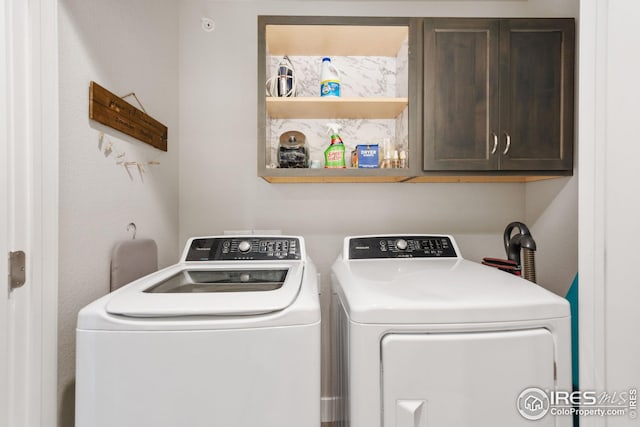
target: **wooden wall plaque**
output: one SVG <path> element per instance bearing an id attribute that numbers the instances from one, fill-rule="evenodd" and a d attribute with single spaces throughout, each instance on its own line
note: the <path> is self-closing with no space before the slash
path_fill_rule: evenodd
<path id="1" fill-rule="evenodd" d="M 141 141 L 149 144 L 163 151 L 167 151 L 168 133 L 167 127 L 144 112 L 125 101 L 120 97 L 112 93 L 95 82 L 91 81 L 90 85 L 89 108 L 89 118 L 124 133 Z"/>

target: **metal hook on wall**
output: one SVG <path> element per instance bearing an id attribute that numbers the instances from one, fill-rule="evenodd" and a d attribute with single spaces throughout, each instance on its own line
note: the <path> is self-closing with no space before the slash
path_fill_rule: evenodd
<path id="1" fill-rule="evenodd" d="M 132 239 L 135 240 L 136 236 L 137 228 L 135 223 L 132 222 L 128 224 L 126 231 L 130 231 L 133 230 L 133 234 Z"/>

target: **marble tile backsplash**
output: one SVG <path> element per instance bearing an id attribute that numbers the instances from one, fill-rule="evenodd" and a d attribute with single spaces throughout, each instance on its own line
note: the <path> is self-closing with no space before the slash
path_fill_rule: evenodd
<path id="1" fill-rule="evenodd" d="M 396 97 L 408 97 L 408 78 L 409 74 L 408 69 L 409 69 L 408 46 L 408 39 L 403 42 L 396 58 Z"/>
<path id="2" fill-rule="evenodd" d="M 355 56 L 341 56 L 339 57 L 331 57 L 331 61 L 341 74 L 341 97 L 397 97 L 396 72 L 396 59 L 391 57 Z M 303 96 L 307 97 L 320 96 L 320 76 L 322 56 L 290 56 L 289 58 L 293 65 L 297 79 L 297 96 Z M 267 70 L 267 76 L 274 76 L 277 72 L 278 66 L 283 57 L 271 56 Z"/>
<path id="3" fill-rule="evenodd" d="M 296 130 L 305 134 L 310 155 L 310 159 L 323 161 L 323 154 L 330 141 L 330 136 L 327 131 L 326 124 L 331 121 L 339 123 L 341 127 L 340 134 L 345 144 L 346 152 L 350 153 L 358 144 L 380 144 L 383 138 L 390 138 L 398 144 L 403 143 L 405 148 L 407 143 L 407 110 L 395 119 L 267 119 L 267 167 L 277 167 L 277 149 L 280 135 L 287 131 Z M 406 97 L 408 92 L 408 64 L 407 45 L 406 42 L 397 57 L 367 56 L 343 56 L 331 57 L 332 62 L 341 73 L 341 97 Z M 320 76 L 322 56 L 290 56 L 297 79 L 297 96 L 306 97 L 320 96 Z M 282 57 L 276 56 L 267 56 L 267 77 L 275 76 Z M 347 166 L 351 162 L 347 154 Z"/>
<path id="4" fill-rule="evenodd" d="M 326 124 L 331 121 L 336 122 L 341 126 L 340 135 L 345 145 L 346 154 L 350 153 L 356 145 L 365 144 L 380 144 L 383 138 L 395 138 L 395 119 L 378 120 L 352 119 L 339 119 L 335 120 L 323 119 L 303 120 L 279 119 L 270 121 L 270 130 L 272 139 L 270 154 L 267 158 L 270 166 L 277 167 L 277 150 L 279 137 L 282 133 L 293 130 L 301 131 L 306 137 L 310 160 L 324 160 L 323 153 L 331 141 Z M 350 163 L 347 157 L 347 166 Z"/>

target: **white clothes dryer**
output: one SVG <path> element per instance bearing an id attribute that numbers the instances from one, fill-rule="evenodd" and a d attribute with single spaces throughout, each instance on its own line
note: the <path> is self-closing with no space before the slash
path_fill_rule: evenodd
<path id="1" fill-rule="evenodd" d="M 454 238 L 447 235 L 388 235 L 347 237 L 344 242 L 343 253 L 332 266 L 332 320 L 338 357 L 334 380 L 338 385 L 343 416 L 339 425 L 355 427 L 471 427 L 501 427 L 531 426 L 531 419 L 540 417 L 535 426 L 571 426 L 571 416 L 553 416 L 544 397 L 554 390 L 571 391 L 570 311 L 566 301 L 537 285 L 516 276 L 462 258 Z M 528 393 L 527 389 L 539 390 L 544 396 Z"/>
<path id="2" fill-rule="evenodd" d="M 306 254 L 303 238 L 284 236 L 221 236 L 190 239 L 179 263 L 135 281 L 97 300 L 81 310 L 78 317 L 77 335 L 76 427 L 230 427 L 318 427 L 320 422 L 320 313 L 316 268 Z"/>

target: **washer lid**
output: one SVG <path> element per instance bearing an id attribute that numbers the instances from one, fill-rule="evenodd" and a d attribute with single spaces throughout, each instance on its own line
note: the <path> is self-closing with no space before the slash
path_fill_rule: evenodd
<path id="1" fill-rule="evenodd" d="M 220 316 L 264 314 L 285 309 L 295 301 L 300 289 L 304 268 L 302 262 L 270 263 L 266 264 L 253 262 L 240 266 L 236 264 L 220 263 L 215 265 L 181 264 L 148 276 L 115 292 L 106 305 L 106 311 L 111 314 L 135 317 Z"/>
<path id="2" fill-rule="evenodd" d="M 569 317 L 569 306 L 566 300 L 529 281 L 462 258 L 417 259 L 337 260 L 332 267 L 336 280 L 336 289 L 347 310 L 352 321 L 361 323 L 384 324 L 417 324 L 501 322 Z"/>

